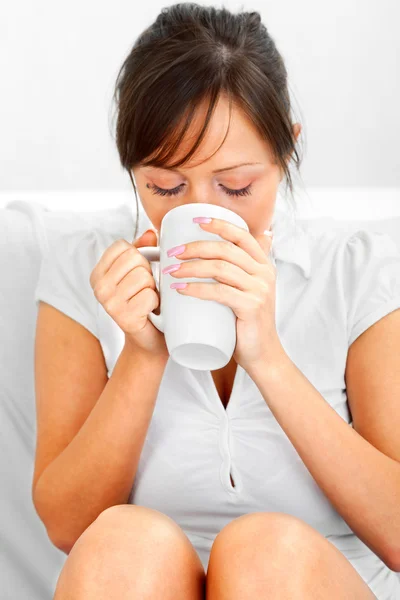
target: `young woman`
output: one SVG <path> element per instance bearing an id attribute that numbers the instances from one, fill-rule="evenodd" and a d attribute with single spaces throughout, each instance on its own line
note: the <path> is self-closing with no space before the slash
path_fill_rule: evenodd
<path id="1" fill-rule="evenodd" d="M 165 8 L 137 40 L 119 72 L 115 92 L 118 108 L 116 142 L 122 167 L 127 170 L 153 228 L 137 238 L 139 221 L 122 209 L 123 226 L 117 232 L 95 229 L 62 239 L 55 252 L 45 258 L 36 292 L 39 308 L 36 341 L 37 450 L 33 488 L 35 507 L 53 543 L 68 555 L 57 584 L 55 600 L 158 598 L 180 600 L 245 600 L 257 598 L 392 599 L 400 597 L 400 523 L 398 505 L 400 482 L 399 408 L 400 382 L 400 254 L 389 235 L 367 231 L 316 233 L 299 226 L 290 213 L 276 206 L 279 185 L 284 178 L 292 193 L 290 162 L 300 163 L 297 151 L 301 126 L 292 119 L 285 64 L 257 11 L 232 14 L 227 10 L 184 3 Z M 192 242 L 176 257 L 177 271 L 166 274 L 171 283 L 185 282 L 185 277 L 214 278 L 217 283 L 193 282 L 175 292 L 230 305 L 237 318 L 237 344 L 230 363 L 215 372 L 186 369 L 169 359 L 164 337 L 146 316 L 160 305 L 153 267 L 136 248 L 156 244 L 163 215 L 178 205 L 197 202 L 221 205 L 235 211 L 248 223 L 249 233 L 219 218 L 198 226 L 221 236 L 221 242 Z"/>

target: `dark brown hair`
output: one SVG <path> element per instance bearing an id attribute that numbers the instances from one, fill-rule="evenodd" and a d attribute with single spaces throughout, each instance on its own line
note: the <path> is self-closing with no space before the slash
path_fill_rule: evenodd
<path id="1" fill-rule="evenodd" d="M 155 20 L 137 39 L 118 72 L 113 98 L 117 106 L 116 144 L 121 164 L 128 172 L 135 192 L 137 211 L 135 239 L 139 220 L 136 189 L 130 170 L 138 164 L 162 167 L 177 167 L 186 163 L 195 152 L 204 136 L 219 95 L 226 94 L 231 112 L 232 101 L 244 111 L 270 146 L 275 160 L 280 166 L 286 178 L 286 186 L 293 195 L 293 184 L 288 162 L 294 157 L 298 171 L 301 163 L 292 130 L 291 111 L 285 64 L 258 12 L 241 12 L 235 15 L 226 9 L 186 2 L 164 7 Z M 204 100 L 209 101 L 205 122 L 198 138 L 186 156 L 176 163 L 169 163 L 191 122 L 196 107 Z"/>

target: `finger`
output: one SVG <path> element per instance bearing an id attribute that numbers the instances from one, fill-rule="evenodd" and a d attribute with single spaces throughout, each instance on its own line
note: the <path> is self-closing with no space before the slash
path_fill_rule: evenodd
<path id="1" fill-rule="evenodd" d="M 263 264 L 267 264 L 268 260 L 266 255 L 262 248 L 253 235 L 245 229 L 222 219 L 212 218 L 211 223 L 203 223 L 199 225 L 206 230 L 219 235 L 224 239 L 232 243 L 252 258 L 257 262 Z"/>
<path id="2" fill-rule="evenodd" d="M 254 276 L 250 275 L 244 270 L 230 262 L 218 260 L 191 260 L 181 264 L 179 270 L 170 273 L 170 276 L 181 279 L 183 278 L 187 279 L 192 277 L 199 278 L 213 278 L 219 282 L 223 283 L 244 291 L 254 288 Z"/>
<path id="3" fill-rule="evenodd" d="M 92 271 L 90 277 L 90 282 L 92 287 L 107 273 L 118 258 L 128 250 L 132 250 L 133 246 L 126 239 L 118 239 L 106 249 Z M 142 255 L 137 251 L 136 251 L 139 256 L 139 261 Z"/>
<path id="4" fill-rule="evenodd" d="M 256 295 L 248 292 L 245 292 L 222 283 L 208 283 L 189 282 L 185 289 L 176 289 L 177 292 L 183 295 L 187 295 L 207 300 L 212 300 L 230 307 L 235 313 L 238 318 L 245 319 L 256 310 L 261 309 L 262 303 Z"/>
<path id="5" fill-rule="evenodd" d="M 222 241 L 210 241 L 200 240 L 193 242 L 189 242 L 186 246 L 185 250 L 176 256 L 176 259 L 185 261 L 192 258 L 209 259 L 213 259 L 217 258 L 235 265 L 239 267 L 249 275 L 259 276 L 263 266 L 251 256 L 243 249 L 232 242 Z M 257 252 L 263 256 L 263 264 L 268 264 L 268 260 L 256 240 L 252 239 L 258 248 Z"/>
<path id="6" fill-rule="evenodd" d="M 114 285 L 120 284 L 127 276 L 129 274 L 135 271 L 137 277 L 143 277 L 139 273 L 141 269 L 147 272 L 153 279 L 153 274 L 150 266 L 147 260 L 138 252 L 133 247 L 129 251 L 123 252 L 119 255 L 105 274 L 102 279 L 104 282 L 108 282 Z"/>

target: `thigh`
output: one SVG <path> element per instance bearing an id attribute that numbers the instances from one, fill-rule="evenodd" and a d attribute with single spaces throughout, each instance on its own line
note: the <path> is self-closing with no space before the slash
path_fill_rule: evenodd
<path id="1" fill-rule="evenodd" d="M 255 597 L 279 598 L 281 600 L 292 598 L 322 598 L 326 600 L 376 600 L 375 596 L 356 570 L 343 554 L 330 542 L 316 530 L 302 520 L 283 513 L 258 512 L 246 514 L 230 522 L 216 537 L 211 550 L 207 574 L 207 585 L 206 596 L 207 600 L 249 600 Z"/>
<path id="2" fill-rule="evenodd" d="M 145 507 L 125 504 L 111 507 L 102 512 L 99 516 L 83 533 L 75 543 L 64 565 L 58 580 L 54 600 L 75 600 L 106 599 L 131 600 L 135 598 L 148 597 L 183 600 L 204 600 L 205 573 L 200 559 L 190 541 L 179 525 L 164 513 Z"/>

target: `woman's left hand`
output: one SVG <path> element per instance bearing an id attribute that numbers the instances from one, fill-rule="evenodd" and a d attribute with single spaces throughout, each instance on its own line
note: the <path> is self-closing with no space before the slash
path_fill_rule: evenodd
<path id="1" fill-rule="evenodd" d="M 175 257 L 187 261 L 180 264 L 180 268 L 169 275 L 176 278 L 195 277 L 214 278 L 218 283 L 188 282 L 184 289 L 177 289 L 178 293 L 208 300 L 213 300 L 228 306 L 233 310 L 237 318 L 236 327 L 237 339 L 233 359 L 248 372 L 266 362 L 279 361 L 283 349 L 276 330 L 275 318 L 276 270 L 268 256 L 272 246 L 272 238 L 264 234 L 254 236 L 246 230 L 223 219 L 213 218 L 210 223 L 199 224 L 205 230 L 217 234 L 227 241 L 196 241 L 185 244 L 185 251 Z M 187 260 L 201 258 L 206 260 Z"/>

